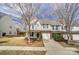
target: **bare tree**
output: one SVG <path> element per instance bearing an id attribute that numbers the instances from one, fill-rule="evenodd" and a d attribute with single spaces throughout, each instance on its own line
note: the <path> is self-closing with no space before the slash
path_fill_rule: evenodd
<path id="1" fill-rule="evenodd" d="M 36 17 L 39 13 L 40 4 L 27 3 L 14 3 L 12 4 L 7 4 L 9 7 L 17 11 L 20 15 L 21 14 L 23 20 L 25 20 L 25 21 L 28 26 L 28 43 L 32 42 L 30 40 L 30 31 L 31 23 L 30 23 L 35 17 L 36 19 Z M 19 11 L 20 12 L 18 12 L 18 11 Z"/>
<path id="2" fill-rule="evenodd" d="M 57 7 L 55 14 L 56 12 L 56 15 L 60 18 L 58 19 L 62 19 L 65 26 L 66 31 L 68 39 L 68 41 L 69 43 L 69 40 L 73 40 L 73 38 L 71 32 L 73 25 L 72 27 L 73 22 L 77 19 L 76 18 L 79 14 L 79 4 L 77 3 L 63 3 L 65 4 L 61 3 L 63 4 L 56 4 L 56 9 Z"/>

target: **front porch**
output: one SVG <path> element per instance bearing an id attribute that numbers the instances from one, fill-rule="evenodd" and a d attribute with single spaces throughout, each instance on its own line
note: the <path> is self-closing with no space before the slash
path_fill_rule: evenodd
<path id="1" fill-rule="evenodd" d="M 43 39 L 42 38 L 42 33 L 38 31 L 31 31 L 30 34 L 30 39 L 37 40 Z"/>

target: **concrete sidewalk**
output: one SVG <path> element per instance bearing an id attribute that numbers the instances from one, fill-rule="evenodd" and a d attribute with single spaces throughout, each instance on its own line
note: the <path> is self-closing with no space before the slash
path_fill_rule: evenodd
<path id="1" fill-rule="evenodd" d="M 73 51 L 79 51 L 75 48 L 71 48 L 73 47 L 68 48 L 70 47 L 65 48 L 62 46 L 57 42 L 52 39 L 48 40 L 43 40 L 45 47 L 47 51 L 46 55 L 77 55 L 79 54 Z"/>
<path id="2" fill-rule="evenodd" d="M 34 51 L 45 51 L 47 50 L 43 47 L 32 47 L 20 46 L 0 46 L 0 50 L 21 50 Z"/>

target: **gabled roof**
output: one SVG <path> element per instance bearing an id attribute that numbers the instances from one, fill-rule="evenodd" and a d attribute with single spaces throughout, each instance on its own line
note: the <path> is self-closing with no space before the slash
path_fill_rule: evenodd
<path id="1" fill-rule="evenodd" d="M 61 25 L 61 23 L 59 21 L 55 20 L 40 20 L 38 21 L 42 24 L 46 24 L 55 25 Z"/>

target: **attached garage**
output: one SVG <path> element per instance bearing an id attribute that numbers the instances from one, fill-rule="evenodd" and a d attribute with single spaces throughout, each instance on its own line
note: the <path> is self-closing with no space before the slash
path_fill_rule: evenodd
<path id="1" fill-rule="evenodd" d="M 50 39 L 50 33 L 42 33 L 42 38 L 48 40 Z"/>
<path id="2" fill-rule="evenodd" d="M 79 34 L 72 34 L 73 40 L 79 40 Z M 67 34 L 63 34 L 63 38 L 66 40 L 68 40 Z"/>
<path id="3" fill-rule="evenodd" d="M 73 40 L 79 40 L 79 34 L 73 34 Z"/>

